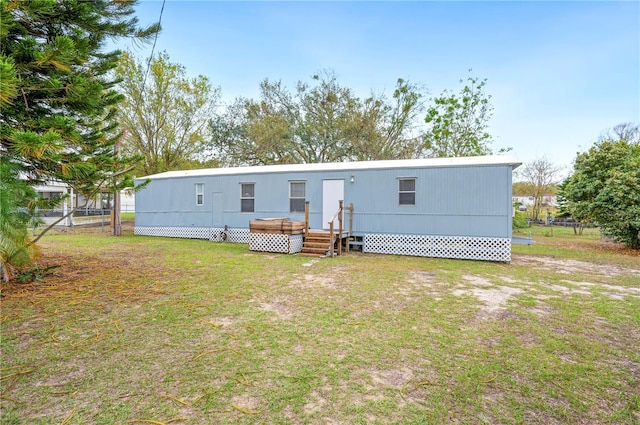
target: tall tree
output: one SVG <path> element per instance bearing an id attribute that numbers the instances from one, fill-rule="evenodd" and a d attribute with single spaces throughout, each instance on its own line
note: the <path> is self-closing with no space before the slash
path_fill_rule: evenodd
<path id="1" fill-rule="evenodd" d="M 158 24 L 141 29 L 133 16 L 135 0 L 110 1 L 106 0 L 83 1 L 71 0 L 62 2 L 54 0 L 26 1 L 12 1 L 0 0 L 0 65 L 2 94 L 0 98 L 0 150 L 8 173 L 14 173 L 10 182 L 21 181 L 33 186 L 39 183 L 54 180 L 65 183 L 87 197 L 94 194 L 107 184 L 118 186 L 122 184 L 134 158 L 117 158 L 113 148 L 118 135 L 114 119 L 115 107 L 122 97 L 114 90 L 115 81 L 111 74 L 120 56 L 120 51 L 105 51 L 106 41 L 119 37 L 136 37 L 142 40 L 148 39 L 160 29 Z M 11 208 L 25 207 L 23 199 Z M 0 236 L 3 240 L 12 237 L 3 232 Z M 0 214 L 11 214 L 12 210 L 1 210 Z"/>
<path id="2" fill-rule="evenodd" d="M 588 221 L 582 221 L 577 219 L 580 215 L 580 213 L 573 212 L 570 206 L 566 195 L 571 178 L 567 177 L 558 186 L 556 203 L 558 208 L 556 215 L 557 218 L 573 218 L 572 227 L 575 235 L 582 235 L 585 226 L 589 224 Z"/>
<path id="3" fill-rule="evenodd" d="M 617 140 L 601 140 L 586 152 L 578 154 L 574 164 L 574 170 L 564 191 L 568 208 L 574 217 L 581 221 L 588 220 L 596 221 L 604 233 L 634 249 L 640 249 L 640 143 L 623 139 Z"/>
<path id="4" fill-rule="evenodd" d="M 640 125 L 633 123 L 627 122 L 618 124 L 611 128 L 603 132 L 599 138 L 600 141 L 620 141 L 622 140 L 632 144 L 640 144 Z"/>
<path id="5" fill-rule="evenodd" d="M 530 195 L 533 191 L 529 182 L 519 181 L 517 181 L 513 183 L 512 188 L 512 192 L 514 196 L 530 196 Z"/>
<path id="6" fill-rule="evenodd" d="M 558 184 L 559 173 L 561 172 L 562 168 L 556 165 L 545 157 L 543 157 L 531 161 L 525 164 L 523 168 L 518 173 L 528 185 L 530 192 L 526 194 L 534 197 L 534 203 L 532 211 L 532 218 L 537 221 L 542 207 L 543 196 L 550 194 L 554 186 Z"/>
<path id="7" fill-rule="evenodd" d="M 360 160 L 408 159 L 421 156 L 421 143 L 418 125 L 419 116 L 424 112 L 423 96 L 424 90 L 416 85 L 399 78 L 390 101 L 383 95 L 373 95 L 362 102 L 359 110 L 354 117 L 354 125 L 350 128 L 352 133 L 349 137 L 352 145 L 352 158 Z"/>
<path id="8" fill-rule="evenodd" d="M 279 82 L 265 80 L 260 84 L 260 100 L 237 99 L 224 116 L 214 117 L 211 123 L 213 134 L 211 146 L 225 163 L 237 165 L 244 164 L 310 163 L 352 160 L 406 158 L 415 156 L 419 146 L 413 133 L 415 120 L 420 111 L 422 94 L 416 86 L 399 79 L 391 102 L 382 95 L 373 95 L 364 100 L 354 95 L 351 89 L 340 85 L 335 74 L 328 70 L 312 77 L 311 83 L 298 82 L 295 92 L 290 91 Z"/>
<path id="9" fill-rule="evenodd" d="M 220 97 L 220 90 L 212 87 L 207 77 L 200 75 L 194 78 L 189 79 L 183 66 L 172 62 L 167 52 L 163 52 L 150 61 L 148 79 L 146 73 L 147 63 L 137 62 L 130 54 L 124 53 L 117 69 L 117 77 L 122 80 L 118 87 L 125 98 L 120 105 L 118 114 L 121 125 L 127 130 L 122 149 L 125 153 L 141 155 L 144 159 L 136 171 L 140 175 L 147 175 L 167 171 L 201 166 L 204 156 L 205 142 L 209 142 L 208 121 L 215 113 L 216 105 Z"/>
<path id="10" fill-rule="evenodd" d="M 451 157 L 484 155 L 492 153 L 490 145 L 493 141 L 492 137 L 488 132 L 488 123 L 494 113 L 490 95 L 485 94 L 484 89 L 487 80 L 469 77 L 465 86 L 456 94 L 446 90 L 438 97 L 433 99 L 433 104 L 427 110 L 425 121 L 430 127 L 423 136 L 424 148 L 428 157 Z"/>

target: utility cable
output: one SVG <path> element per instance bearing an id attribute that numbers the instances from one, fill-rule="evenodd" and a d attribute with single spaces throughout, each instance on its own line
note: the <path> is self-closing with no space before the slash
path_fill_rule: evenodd
<path id="1" fill-rule="evenodd" d="M 150 68 L 151 61 L 152 61 L 157 41 L 158 36 L 160 29 L 155 33 L 154 41 L 152 47 L 151 53 L 147 62 L 147 68 L 144 75 L 143 82 L 140 93 L 140 98 L 142 98 L 143 93 L 145 89 L 146 81 Z M 164 9 L 166 0 L 162 0 L 162 4 L 159 18 L 158 22 L 160 28 Z"/>

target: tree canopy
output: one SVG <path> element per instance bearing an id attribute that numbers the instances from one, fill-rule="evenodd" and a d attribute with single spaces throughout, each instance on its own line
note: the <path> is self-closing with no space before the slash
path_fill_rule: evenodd
<path id="1" fill-rule="evenodd" d="M 494 140 L 487 129 L 492 113 L 491 96 L 484 93 L 486 82 L 470 76 L 458 95 L 446 90 L 438 97 L 431 99 L 428 108 L 425 99 L 426 89 L 399 78 L 391 97 L 374 93 L 366 98 L 357 97 L 352 90 L 340 84 L 332 71 L 325 71 L 312 77 L 310 82 L 299 82 L 293 92 L 278 81 L 263 80 L 260 85 L 260 95 L 258 100 L 239 98 L 221 114 L 211 119 L 212 140 L 209 146 L 223 165 L 256 165 L 265 164 L 329 162 L 351 160 L 369 160 L 486 155 L 492 153 L 491 144 Z"/>
<path id="2" fill-rule="evenodd" d="M 0 118 L 0 141 L 3 154 L 24 166 L 29 178 L 40 180 L 56 179 L 74 185 L 85 181 L 87 176 L 101 172 L 101 166 L 107 161 L 116 139 L 115 107 L 122 97 L 114 90 L 115 81 L 109 72 L 116 67 L 120 51 L 103 52 L 106 42 L 111 37 L 126 36 L 149 37 L 158 30 L 157 25 L 142 29 L 137 26 L 137 19 L 128 17 L 133 13 L 133 1 L 59 1 L 9 2 L 2 0 L 0 27 L 0 59 L 3 75 L 2 114 Z"/>
<path id="3" fill-rule="evenodd" d="M 465 86 L 456 94 L 446 90 L 438 97 L 433 99 L 433 103 L 427 110 L 425 122 L 430 126 L 423 137 L 424 148 L 428 157 L 452 157 L 485 155 L 493 153 L 490 145 L 494 141 L 488 130 L 488 123 L 494 113 L 490 95 L 485 94 L 484 89 L 487 80 L 469 77 Z"/>
<path id="4" fill-rule="evenodd" d="M 212 87 L 208 79 L 201 75 L 190 79 L 186 77 L 186 71 L 184 67 L 171 61 L 168 53 L 162 52 L 150 61 L 148 79 L 146 73 L 146 64 L 135 60 L 130 54 L 124 53 L 117 69 L 116 76 L 122 80 L 117 87 L 124 96 L 124 101 L 119 105 L 118 116 L 120 124 L 126 131 L 123 144 L 124 153 L 141 155 L 143 159 L 135 171 L 139 175 L 148 175 L 171 170 L 201 167 L 205 158 L 205 142 L 209 142 L 208 119 L 215 114 L 215 109 L 220 97 L 220 90 Z"/>
<path id="5" fill-rule="evenodd" d="M 264 80 L 260 85 L 260 96 L 259 100 L 239 99 L 222 114 L 213 118 L 210 123 L 213 134 L 210 146 L 218 155 L 221 162 L 232 165 L 251 165 L 289 163 L 307 163 L 402 158 L 409 158 L 417 155 L 419 144 L 416 136 L 412 134 L 417 117 L 422 110 L 422 95 L 417 86 L 399 78 L 391 100 L 382 95 L 372 95 L 365 99 L 358 98 L 352 90 L 341 85 L 333 72 L 325 71 L 312 77 L 311 83 L 299 82 L 293 92 L 288 89 L 279 81 Z"/>
<path id="6" fill-rule="evenodd" d="M 578 154 L 574 166 L 574 172 L 569 178 L 563 190 L 568 210 L 577 220 L 584 221 L 591 220 L 596 221 L 604 233 L 634 249 L 640 249 L 640 145 L 637 141 L 620 138 L 616 140 L 603 139 L 596 143 L 589 151 Z"/>
<path id="7" fill-rule="evenodd" d="M 534 202 L 532 216 L 533 220 L 538 220 L 540 212 L 542 209 L 542 203 L 544 195 L 551 193 L 557 184 L 561 167 L 557 166 L 546 157 L 541 157 L 526 163 L 518 173 L 525 181 L 529 190 L 526 194 L 534 197 Z"/>
<path id="8" fill-rule="evenodd" d="M 0 125 L 0 148 L 7 173 L 14 173 L 11 182 L 25 182 L 30 186 L 52 180 L 63 182 L 89 198 L 107 184 L 113 187 L 128 183 L 125 177 L 134 159 L 115 155 L 114 146 L 119 136 L 115 116 L 116 107 L 122 96 L 113 88 L 116 83 L 111 72 L 116 66 L 121 53 L 117 50 L 105 51 L 106 44 L 110 39 L 120 37 L 135 37 L 142 40 L 150 39 L 159 29 L 158 24 L 141 29 L 133 15 L 135 0 L 110 1 L 106 0 L 83 1 L 79 0 L 58 1 L 54 0 L 24 1 L 0 1 Z M 12 238 L 8 233 L 2 233 L 2 238 Z M 14 208 L 26 207 L 18 203 Z"/>

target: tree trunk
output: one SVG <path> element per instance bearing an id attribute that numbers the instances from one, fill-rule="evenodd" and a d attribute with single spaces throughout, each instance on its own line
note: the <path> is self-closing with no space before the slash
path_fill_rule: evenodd
<path id="1" fill-rule="evenodd" d="M 631 227 L 630 233 L 631 235 L 629 243 L 629 247 L 636 250 L 640 250 L 640 228 L 637 228 Z"/>
<path id="2" fill-rule="evenodd" d="M 116 190 L 114 194 L 114 221 L 113 236 L 121 236 L 121 196 L 120 191 Z"/>

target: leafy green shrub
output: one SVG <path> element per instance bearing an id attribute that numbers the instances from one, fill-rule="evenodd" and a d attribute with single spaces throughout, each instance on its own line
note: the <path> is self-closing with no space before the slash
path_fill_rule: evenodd
<path id="1" fill-rule="evenodd" d="M 525 228 L 529 227 L 529 224 L 526 219 L 526 213 L 522 212 L 516 211 L 512 221 L 512 227 L 516 229 Z"/>

